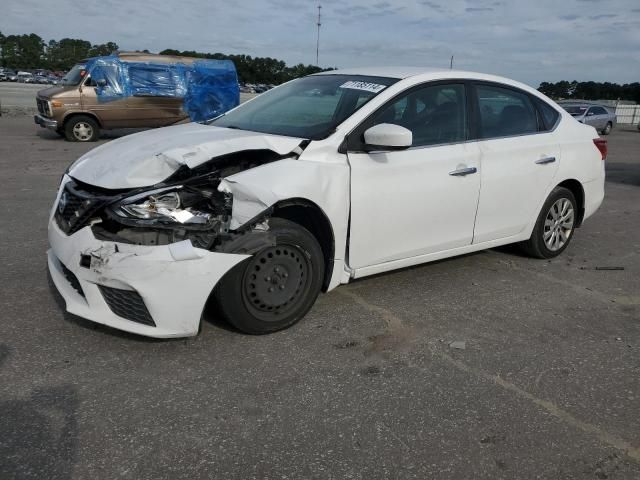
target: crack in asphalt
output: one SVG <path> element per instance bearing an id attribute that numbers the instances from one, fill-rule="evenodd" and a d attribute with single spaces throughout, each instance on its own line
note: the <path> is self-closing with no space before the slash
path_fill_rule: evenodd
<path id="1" fill-rule="evenodd" d="M 559 407 L 551 401 L 539 398 L 514 384 L 505 380 L 498 375 L 494 375 L 483 370 L 470 366 L 446 353 L 438 350 L 430 345 L 426 345 L 431 354 L 438 357 L 457 369 L 463 372 L 492 383 L 520 397 L 541 408 L 566 424 L 588 434 L 593 435 L 600 441 L 622 452 L 631 459 L 640 463 L 640 448 L 634 446 L 627 441 L 593 424 L 583 421 Z M 399 316 L 386 308 L 372 304 L 364 298 L 345 286 L 335 291 L 352 300 L 359 306 L 372 313 L 379 315 L 385 323 L 388 333 L 394 334 L 398 332 L 403 338 L 407 332 L 412 331 Z M 412 367 L 424 370 L 424 367 L 411 362 Z"/>

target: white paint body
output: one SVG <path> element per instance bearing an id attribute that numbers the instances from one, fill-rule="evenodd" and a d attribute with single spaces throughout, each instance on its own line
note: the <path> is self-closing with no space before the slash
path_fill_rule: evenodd
<path id="1" fill-rule="evenodd" d="M 541 93 L 515 81 L 488 75 L 447 70 L 401 69 L 361 69 L 337 73 L 385 76 L 401 78 L 350 116 L 326 139 L 310 142 L 301 153 L 224 178 L 218 189 L 233 194 L 232 228 L 236 228 L 278 201 L 300 197 L 316 204 L 331 222 L 335 246 L 334 263 L 328 290 L 355 278 L 529 239 L 543 203 L 555 186 L 566 180 L 578 180 L 584 189 L 584 219 L 594 213 L 604 198 L 604 163 L 592 140 L 598 137 L 594 129 L 580 124 Z M 247 256 L 218 253 L 180 246 L 180 254 L 172 255 L 170 246 L 143 247 L 96 240 L 88 226 L 68 237 L 58 229 L 51 215 L 49 230 L 50 245 L 49 264 L 53 279 L 65 299 L 69 312 L 124 330 L 154 337 L 195 335 L 206 300 L 219 278 Z M 339 154 L 339 147 L 351 131 L 393 97 L 413 86 L 446 79 L 484 80 L 518 88 L 552 105 L 561 115 L 554 131 L 519 136 L 413 148 L 397 151 Z M 84 155 L 69 171 L 69 176 L 103 188 L 126 188 L 155 185 L 183 165 L 192 168 L 216 156 L 248 149 L 270 149 L 284 156 L 298 148 L 303 139 L 260 134 L 192 124 L 147 131 L 105 144 Z M 150 328 L 115 316 L 100 297 L 97 283 L 138 290 L 158 326 Z M 101 270 L 77 267 L 80 254 L 101 249 L 112 251 L 117 245 L 118 251 Z M 62 274 L 58 262 L 64 263 L 79 279 L 86 294 L 86 301 L 74 291 Z M 477 174 L 451 177 L 450 172 L 463 167 L 475 167 Z M 536 160 L 553 156 L 556 162 L 537 165 Z"/>

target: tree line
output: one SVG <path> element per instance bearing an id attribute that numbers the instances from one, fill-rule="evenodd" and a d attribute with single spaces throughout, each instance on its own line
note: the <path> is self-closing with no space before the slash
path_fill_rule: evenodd
<path id="1" fill-rule="evenodd" d="M 205 53 L 193 51 L 180 51 L 172 49 L 165 49 L 159 54 L 168 55 L 176 55 L 207 59 L 224 60 L 233 60 L 240 80 L 247 83 L 279 84 L 292 79 L 323 71 L 332 70 L 332 68 L 324 69 L 317 66 L 311 65 L 298 64 L 293 66 L 287 66 L 284 61 L 269 57 L 253 57 L 249 55 L 230 55 L 219 53 Z"/>
<path id="2" fill-rule="evenodd" d="M 102 44 L 93 44 L 88 41 L 80 39 L 64 38 L 60 40 L 51 40 L 47 42 L 36 34 L 9 35 L 5 36 L 0 31 L 0 66 L 15 69 L 33 69 L 40 68 L 56 71 L 66 71 L 79 61 L 91 57 L 108 55 L 118 50 L 118 45 L 114 42 L 109 42 Z M 228 59 L 233 61 L 236 66 L 239 78 L 242 82 L 251 83 L 278 84 L 291 79 L 326 70 L 312 65 L 299 64 L 292 66 L 287 66 L 284 61 L 268 57 L 253 57 L 249 55 L 228 55 L 220 53 L 204 53 L 192 51 L 180 51 L 172 49 L 166 49 L 159 54 L 187 56 L 208 59 Z"/>
<path id="3" fill-rule="evenodd" d="M 567 81 L 560 81 L 555 83 L 547 82 L 542 82 L 537 90 L 554 99 L 572 99 L 595 100 L 631 100 L 640 103 L 640 82 L 636 82 L 622 85 L 608 82 L 579 82 L 575 80 L 571 82 Z"/>
<path id="4" fill-rule="evenodd" d="M 41 68 L 56 71 L 69 69 L 81 59 L 96 56 L 107 55 L 119 48 L 115 42 L 108 42 L 104 44 L 93 44 L 87 40 L 66 38 L 59 40 L 50 40 L 46 42 L 36 33 L 4 36 L 0 31 L 0 66 L 16 69 L 28 69 Z"/>
<path id="5" fill-rule="evenodd" d="M 66 71 L 82 59 L 98 56 L 108 55 L 118 50 L 118 46 L 114 41 L 101 44 L 93 44 L 87 40 L 68 38 L 46 41 L 36 34 L 4 35 L 0 31 L 0 66 L 16 69 L 29 69 L 42 68 L 55 71 Z M 253 57 L 249 55 L 229 55 L 221 53 L 205 53 L 193 51 L 181 51 L 173 49 L 164 49 L 160 54 L 187 56 L 208 59 L 228 59 L 234 61 L 241 82 L 253 83 L 277 84 L 296 78 L 325 70 L 317 66 L 300 64 L 288 67 L 284 61 L 269 57 Z M 616 100 L 632 100 L 640 104 L 640 82 L 621 85 L 608 82 L 579 82 L 575 81 L 542 82 L 537 90 L 555 99 Z"/>

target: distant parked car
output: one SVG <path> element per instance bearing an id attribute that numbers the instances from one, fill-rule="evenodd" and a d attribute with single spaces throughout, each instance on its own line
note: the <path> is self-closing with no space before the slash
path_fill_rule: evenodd
<path id="1" fill-rule="evenodd" d="M 22 71 L 17 73 L 17 81 L 21 83 L 35 83 L 34 77 L 32 73 L 28 72 L 22 72 Z"/>
<path id="2" fill-rule="evenodd" d="M 4 72 L 0 72 L 0 81 L 6 81 L 8 80 L 7 76 Z"/>
<path id="3" fill-rule="evenodd" d="M 34 83 L 41 84 L 49 84 L 49 81 L 47 77 L 42 75 L 36 75 L 34 78 Z"/>
<path id="4" fill-rule="evenodd" d="M 44 128 L 50 129 L 71 141 L 87 142 L 98 140 L 100 130 L 119 128 L 160 127 L 186 120 L 190 115 L 184 106 L 186 101 L 179 95 L 164 96 L 147 92 L 140 95 L 117 99 L 104 103 L 98 95 L 98 88 L 113 88 L 104 77 L 104 73 L 100 74 L 101 69 L 92 72 L 88 59 L 75 65 L 58 83 L 56 88 L 48 88 L 38 91 L 36 98 L 38 113 L 34 117 L 34 122 Z M 157 90 L 166 77 L 167 69 L 178 72 L 173 66 L 179 63 L 188 68 L 198 59 L 187 57 L 179 57 L 131 52 L 119 52 L 118 57 L 118 64 L 112 67 L 117 71 L 123 71 L 126 65 L 134 65 L 133 70 L 138 76 L 137 89 L 150 87 Z M 227 109 L 237 106 L 237 100 L 230 96 L 221 103 L 216 103 L 218 109 L 223 106 Z M 147 63 L 154 64 L 153 68 L 139 67 Z M 209 109 L 213 106 L 199 105 L 201 109 Z M 228 81 L 221 77 L 218 81 Z"/>
<path id="5" fill-rule="evenodd" d="M 16 71 L 10 69 L 6 69 L 5 67 L 4 71 L 5 77 L 6 75 L 6 81 L 13 82 L 17 82 L 17 80 L 18 80 Z"/>
<path id="6" fill-rule="evenodd" d="M 608 135 L 617 123 L 617 118 L 616 114 L 611 112 L 603 106 L 586 103 L 561 103 L 562 107 L 577 120 L 582 123 L 592 126 L 603 135 Z"/>

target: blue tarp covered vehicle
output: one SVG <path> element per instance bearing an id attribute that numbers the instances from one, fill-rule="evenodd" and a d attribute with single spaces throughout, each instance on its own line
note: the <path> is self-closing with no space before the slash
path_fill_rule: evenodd
<path id="1" fill-rule="evenodd" d="M 183 109 L 192 121 L 204 121 L 217 117 L 239 104 L 239 89 L 235 66 L 231 60 L 205 60 L 177 58 L 174 63 L 163 57 L 161 61 L 123 61 L 119 55 L 91 58 L 86 64 L 86 70 L 96 84 L 96 94 L 99 102 L 108 102 L 130 97 L 159 97 L 178 98 L 183 100 Z"/>

